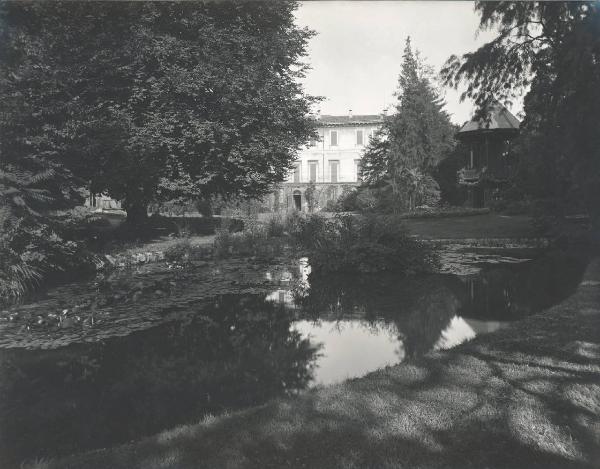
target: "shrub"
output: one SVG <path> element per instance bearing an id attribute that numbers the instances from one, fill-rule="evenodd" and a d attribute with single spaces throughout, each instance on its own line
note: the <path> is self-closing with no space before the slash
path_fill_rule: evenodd
<path id="1" fill-rule="evenodd" d="M 13 222 L 5 224 L 0 232 L 0 300 L 23 295 L 51 278 L 54 282 L 64 275 L 69 274 L 73 275 L 92 272 L 99 259 L 85 248 L 83 243 L 73 240 L 66 239 L 61 231 L 62 225 L 51 222 L 33 222 L 20 218 Z"/>
<path id="2" fill-rule="evenodd" d="M 284 227 L 285 233 L 293 236 L 300 228 L 301 220 L 306 216 L 300 212 L 296 211 L 292 211 L 285 217 L 284 222 Z"/>
<path id="3" fill-rule="evenodd" d="M 178 240 L 172 245 L 165 249 L 164 254 L 165 260 L 172 262 L 184 262 L 206 258 L 206 257 L 210 256 L 210 249 L 208 246 L 198 245 L 192 245 L 189 239 L 181 239 L 183 240 Z"/>
<path id="4" fill-rule="evenodd" d="M 289 233 L 297 246 L 310 250 L 317 249 L 326 237 L 327 231 L 332 225 L 327 223 L 327 220 L 321 215 L 315 214 L 308 216 L 297 216 L 293 218 L 288 218 L 290 230 Z"/>
<path id="5" fill-rule="evenodd" d="M 279 215 L 275 215 L 270 217 L 266 225 L 266 235 L 269 237 L 279 237 L 284 236 L 286 227 L 283 218 Z"/>
<path id="6" fill-rule="evenodd" d="M 187 260 L 190 256 L 191 246 L 189 239 L 183 239 L 168 247 L 164 252 L 164 256 L 166 260 L 171 262 Z"/>
<path id="7" fill-rule="evenodd" d="M 514 184 L 504 188 L 498 189 L 493 193 L 490 205 L 491 209 L 497 212 L 501 212 L 509 215 L 524 214 L 529 214 L 531 211 L 531 204 L 523 190 Z"/>
<path id="8" fill-rule="evenodd" d="M 215 229 L 215 233 L 217 233 L 219 229 L 228 231 L 232 233 L 243 231 L 245 225 L 244 221 L 238 218 L 222 217 L 217 224 L 218 228 Z"/>
<path id="9" fill-rule="evenodd" d="M 438 266 L 438 257 L 434 248 L 408 235 L 404 226 L 398 217 L 369 215 L 365 216 L 339 215 L 332 219 L 314 215 L 301 220 L 299 228 L 293 235 L 298 246 L 306 252 L 314 269 L 326 271 L 370 272 L 384 271 L 408 274 L 430 271 Z"/>
<path id="10" fill-rule="evenodd" d="M 216 229 L 216 235 L 213 244 L 214 252 L 215 256 L 220 258 L 224 257 L 228 257 L 231 253 L 232 249 L 232 234 L 228 229 L 224 228 Z"/>
<path id="11" fill-rule="evenodd" d="M 269 237 L 267 227 L 257 227 L 252 229 L 248 229 L 242 232 L 232 233 L 226 230 L 218 230 L 213 246 L 215 256 L 219 258 L 236 257 L 236 256 L 247 257 L 255 257 L 264 260 L 269 260 L 283 253 L 287 240 L 281 236 Z"/>

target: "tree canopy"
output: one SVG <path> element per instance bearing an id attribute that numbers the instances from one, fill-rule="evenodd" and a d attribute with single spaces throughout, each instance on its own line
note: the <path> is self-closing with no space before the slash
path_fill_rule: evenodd
<path id="1" fill-rule="evenodd" d="M 307 117 L 314 98 L 305 96 L 297 80 L 307 68 L 302 59 L 311 32 L 294 26 L 294 2 L 100 2 L 91 7 L 86 2 L 3 2 L 0 12 L 2 25 L 0 94 L 6 107 L 2 130 L 9 121 L 12 132 L 4 135 L 0 151 L 4 159 L 21 161 L 26 155 L 63 165 L 77 180 L 70 178 L 73 186 L 90 183 L 93 192 L 105 192 L 122 201 L 129 212 L 143 216 L 150 200 L 187 196 L 228 195 L 259 196 L 269 191 L 273 183 L 283 180 L 297 149 L 310 137 L 314 123 Z M 18 108 L 27 112 L 12 112 Z"/>
<path id="2" fill-rule="evenodd" d="M 212 195 L 250 197 L 260 196 L 285 177 L 298 149 L 312 136 L 314 122 L 307 116 L 315 98 L 305 95 L 297 80 L 307 69 L 302 61 L 311 32 L 294 26 L 295 1 L 264 1 L 250 2 L 25 2 L 9 1 L 0 3 L 0 297 L 21 294 L 49 273 L 73 269 L 71 263 L 93 261 L 54 211 L 82 204 L 83 189 L 105 193 L 122 201 L 129 217 L 136 225 L 146 217 L 148 202 L 164 200 L 206 198 Z M 71 214 L 75 224 L 82 220 Z"/>
<path id="3" fill-rule="evenodd" d="M 524 106 L 525 116 L 517 146 L 521 162 L 521 169 L 517 182 L 526 193 L 535 199 L 546 201 L 559 212 L 576 209 L 578 204 L 587 210 L 597 227 L 600 220 L 600 130 L 600 11 L 598 2 L 477 2 L 476 9 L 480 15 L 480 29 L 496 28 L 497 36 L 477 50 L 459 57 L 451 56 L 442 72 L 445 83 L 455 86 L 465 82 L 467 87 L 462 96 L 473 98 L 482 110 L 494 99 L 508 101 L 525 92 Z"/>
<path id="4" fill-rule="evenodd" d="M 435 189 L 435 182 L 431 177 L 432 170 L 454 146 L 454 130 L 448 115 L 443 109 L 444 103 L 434 86 L 431 70 L 417 52 L 413 52 L 410 39 L 407 37 L 398 84 L 397 101 L 394 113 L 385 119 L 382 128 L 368 146 L 363 157 L 362 176 L 368 186 L 391 189 L 394 208 L 412 208 L 419 203 L 427 203 L 426 194 Z"/>

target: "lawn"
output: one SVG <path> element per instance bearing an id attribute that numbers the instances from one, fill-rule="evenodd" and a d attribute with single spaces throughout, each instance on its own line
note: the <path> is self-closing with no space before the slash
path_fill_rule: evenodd
<path id="1" fill-rule="evenodd" d="M 69 457 L 59 461 L 40 461 L 27 467 L 44 468 L 182 469 L 189 468 L 446 468 L 595 468 L 600 460 L 600 258 L 590 263 L 577 292 L 557 306 L 496 333 L 481 337 L 450 351 L 437 353 L 337 385 L 308 392 L 292 398 L 278 400 L 243 412 L 207 419 L 194 425 L 182 426 L 146 439 L 118 447 Z"/>
<path id="2" fill-rule="evenodd" d="M 405 222 L 411 233 L 420 237 L 432 239 L 499 238 L 506 239 L 534 238 L 538 236 L 535 231 L 530 217 L 522 215 L 511 216 L 488 213 L 489 214 L 438 218 L 421 218 L 407 219 Z"/>

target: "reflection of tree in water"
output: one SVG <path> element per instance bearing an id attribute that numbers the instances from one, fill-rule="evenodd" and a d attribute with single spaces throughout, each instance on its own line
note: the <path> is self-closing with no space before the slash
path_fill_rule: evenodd
<path id="1" fill-rule="evenodd" d="M 404 344 L 404 348 L 407 358 L 429 352 L 460 307 L 459 298 L 464 287 L 457 277 L 445 275 L 433 275 L 418 277 L 406 277 L 390 275 L 343 275 L 331 276 L 310 274 L 310 289 L 296 294 L 295 298 L 303 313 L 308 319 L 348 319 L 354 317 L 370 321 L 383 320 L 392 325 L 399 331 Z"/>
<path id="2" fill-rule="evenodd" d="M 305 388 L 311 379 L 316 350 L 296 332 L 290 329 L 290 316 L 284 310 L 256 295 L 224 295 L 207 304 L 199 313 L 183 322 L 174 322 L 124 337 L 112 339 L 103 344 L 81 344 L 51 351 L 4 351 L 0 357 L 1 388 L 0 419 L 2 427 L 0 446 L 0 461 L 60 454 L 116 444 L 186 422 L 195 422 L 205 414 L 257 404 L 273 397 Z"/>
<path id="3" fill-rule="evenodd" d="M 356 318 L 370 321 L 383 320 L 396 326 L 403 341 L 406 357 L 413 357 L 429 352 L 455 315 L 476 319 L 504 321 L 513 320 L 537 312 L 554 304 L 569 296 L 580 282 L 585 266 L 585 257 L 572 252 L 553 251 L 533 261 L 515 265 L 500 265 L 487 267 L 476 277 L 468 280 L 452 275 L 433 275 L 417 277 L 405 277 L 390 275 L 327 275 L 312 273 L 309 277 L 310 289 L 300 285 L 294 292 L 295 303 L 301 308 L 303 318 L 332 320 Z"/>
<path id="4" fill-rule="evenodd" d="M 530 262 L 513 265 L 500 265 L 486 268 L 476 277 L 469 279 L 466 283 L 468 293 L 460 314 L 466 317 L 505 320 L 514 320 L 538 312 L 559 302 L 572 294 L 581 280 L 586 264 L 587 255 L 571 251 L 556 250 Z"/>

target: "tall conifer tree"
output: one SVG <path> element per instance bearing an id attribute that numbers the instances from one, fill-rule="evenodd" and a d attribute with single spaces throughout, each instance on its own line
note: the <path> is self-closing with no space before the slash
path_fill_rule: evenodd
<path id="1" fill-rule="evenodd" d="M 436 164 L 454 147 L 453 128 L 448 116 L 443 109 L 444 103 L 432 82 L 430 69 L 417 52 L 413 52 L 409 36 L 406 41 L 400 75 L 398 81 L 397 103 L 393 114 L 385 119 L 382 129 L 368 146 L 363 159 L 363 178 L 369 186 L 379 188 L 382 194 L 391 191 L 391 203 L 395 211 L 404 208 L 413 209 L 417 204 L 426 202 L 426 194 L 436 188 L 431 173 Z"/>

